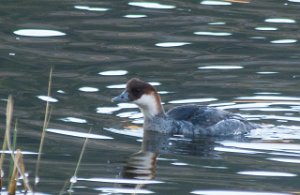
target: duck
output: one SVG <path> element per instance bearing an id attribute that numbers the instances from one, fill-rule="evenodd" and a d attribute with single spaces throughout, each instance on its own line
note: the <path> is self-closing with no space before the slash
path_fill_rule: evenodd
<path id="1" fill-rule="evenodd" d="M 173 108 L 166 112 L 165 111 L 161 101 L 161 98 L 154 86 L 149 83 L 137 78 L 132 78 L 126 83 L 126 87 L 124 91 L 116 97 L 112 98 L 112 102 L 120 103 L 129 102 L 136 104 L 143 114 L 144 120 L 143 127 L 144 131 L 154 131 L 165 134 L 179 135 L 196 137 L 199 136 L 229 136 L 244 135 L 248 133 L 252 130 L 260 127 L 258 124 L 250 122 L 245 118 L 237 114 L 226 111 L 213 107 L 202 105 L 191 104 L 178 106 Z"/>

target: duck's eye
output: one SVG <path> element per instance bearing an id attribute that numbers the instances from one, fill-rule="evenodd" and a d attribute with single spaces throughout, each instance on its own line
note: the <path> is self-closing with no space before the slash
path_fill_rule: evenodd
<path id="1" fill-rule="evenodd" d="M 131 90 L 133 91 L 132 92 L 135 94 L 139 94 L 142 90 L 141 88 L 135 88 Z"/>

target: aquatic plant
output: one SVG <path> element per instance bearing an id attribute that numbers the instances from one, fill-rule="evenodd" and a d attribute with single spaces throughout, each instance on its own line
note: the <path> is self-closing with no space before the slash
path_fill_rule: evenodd
<path id="1" fill-rule="evenodd" d="M 35 172 L 35 187 L 39 182 L 39 178 L 38 174 L 40 165 L 41 155 L 43 148 L 46 132 L 46 130 L 48 126 L 50 120 L 51 112 L 50 105 L 49 101 L 47 101 L 46 106 L 44 120 L 43 124 L 42 133 L 40 141 L 40 143 L 39 147 L 37 160 Z M 52 79 L 53 69 L 52 67 L 51 67 L 49 75 L 48 88 L 48 92 L 47 94 L 49 98 L 51 94 Z"/>
<path id="2" fill-rule="evenodd" d="M 70 186 L 68 192 L 70 192 L 68 193 L 73 192 L 73 186 L 77 181 L 77 176 L 79 169 L 79 168 L 81 164 L 82 158 L 85 151 L 86 146 L 88 142 L 88 138 L 86 138 L 82 147 L 78 161 L 75 169 L 74 174 L 71 178 L 70 181 Z M 92 127 L 89 131 L 89 135 L 91 133 L 92 129 Z"/>
<path id="3" fill-rule="evenodd" d="M 21 150 L 17 150 L 16 154 L 15 155 L 16 137 L 16 126 L 15 126 L 13 142 L 13 147 L 11 143 L 10 129 L 12 120 L 13 112 L 13 99 L 11 95 L 10 95 L 7 100 L 6 117 L 6 121 L 5 134 L 3 142 L 1 157 L 0 161 L 1 177 L 1 188 L 2 190 L 3 181 L 3 177 L 4 173 L 3 168 L 3 164 L 5 157 L 5 151 L 7 148 L 10 152 L 12 162 L 11 163 L 14 167 L 12 172 L 10 175 L 9 185 L 8 190 L 8 194 L 15 194 L 17 187 L 16 188 L 16 183 L 19 177 L 19 175 L 23 178 L 24 190 L 27 191 L 31 191 L 31 188 L 28 181 L 27 177 L 25 173 L 25 167 L 23 161 Z"/>

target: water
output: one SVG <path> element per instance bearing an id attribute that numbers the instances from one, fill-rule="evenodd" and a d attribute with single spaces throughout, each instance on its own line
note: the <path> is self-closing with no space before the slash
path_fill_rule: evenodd
<path id="1" fill-rule="evenodd" d="M 299 49 L 299 1 L 252 1 L 248 0 L 232 1 L 137 1 L 46 1 L 42 3 L 35 1 L 7 1 L 2 3 L 0 9 L 1 39 L 0 64 L 1 129 L 4 129 L 4 117 L 7 94 L 12 94 L 15 102 L 14 121 L 18 121 L 18 146 L 24 153 L 24 160 L 31 184 L 34 184 L 35 167 L 46 102 L 51 102 L 51 118 L 42 155 L 36 194 L 56 194 L 60 192 L 78 194 L 217 194 L 299 194 L 300 132 L 299 118 L 300 102 L 298 89 L 300 82 Z M 109 100 L 121 92 L 127 80 L 133 77 L 139 77 L 155 85 L 161 95 L 166 109 L 186 103 L 205 104 L 241 114 L 254 122 L 267 124 L 265 128 L 256 130 L 246 137 L 231 139 L 200 139 L 194 140 L 180 136 L 170 137 L 153 134 L 146 135 L 142 141 L 142 120 L 140 111 L 132 104 L 114 104 Z M 82 146 L 88 135 L 89 139 L 78 174 L 73 176 Z M 54 67 L 53 82 L 50 98 L 47 94 L 48 78 L 50 67 Z M 4 177 L 8 174 L 8 160 L 6 160 Z M 69 190 L 71 178 L 74 187 Z M 87 134 L 91 128 L 93 133 Z"/>

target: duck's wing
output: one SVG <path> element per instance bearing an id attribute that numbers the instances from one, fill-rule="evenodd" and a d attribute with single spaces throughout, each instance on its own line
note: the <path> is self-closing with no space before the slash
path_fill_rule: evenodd
<path id="1" fill-rule="evenodd" d="M 175 120 L 186 121 L 191 122 L 192 124 L 200 126 L 204 128 L 209 127 L 227 119 L 233 119 L 245 122 L 247 120 L 242 117 L 238 115 L 225 111 L 211 107 L 194 105 L 185 105 L 183 106 L 179 106 L 172 109 L 167 112 L 167 116 Z"/>

